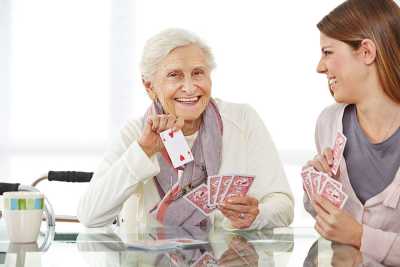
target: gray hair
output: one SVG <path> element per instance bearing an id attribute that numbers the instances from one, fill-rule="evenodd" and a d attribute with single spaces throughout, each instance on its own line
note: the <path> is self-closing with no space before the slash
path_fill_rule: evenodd
<path id="1" fill-rule="evenodd" d="M 180 47 L 192 44 L 197 45 L 204 53 L 206 57 L 206 61 L 208 66 L 211 70 L 215 68 L 215 64 L 213 55 L 210 48 L 196 35 L 187 31 L 183 29 L 175 28 L 171 28 L 162 31 L 151 38 L 147 41 L 144 47 L 141 61 L 140 66 L 142 77 L 145 80 L 150 80 L 157 70 L 161 61 L 173 50 Z"/>

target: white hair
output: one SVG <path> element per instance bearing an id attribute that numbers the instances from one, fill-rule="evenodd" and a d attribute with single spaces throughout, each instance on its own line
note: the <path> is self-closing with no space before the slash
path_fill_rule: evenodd
<path id="1" fill-rule="evenodd" d="M 204 53 L 206 57 L 206 61 L 208 66 L 211 70 L 215 68 L 215 64 L 213 55 L 210 48 L 196 35 L 187 31 L 183 29 L 175 28 L 171 28 L 162 31 L 151 38 L 147 41 L 144 47 L 141 61 L 140 66 L 142 77 L 145 80 L 150 80 L 157 70 L 161 61 L 173 50 L 180 47 L 192 44 L 197 45 Z"/>

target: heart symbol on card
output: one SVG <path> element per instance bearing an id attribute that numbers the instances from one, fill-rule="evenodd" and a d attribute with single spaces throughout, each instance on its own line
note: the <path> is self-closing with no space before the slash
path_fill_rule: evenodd
<path id="1" fill-rule="evenodd" d="M 185 158 L 181 153 L 180 157 L 180 161 L 184 161 L 185 159 Z"/>
<path id="2" fill-rule="evenodd" d="M 172 139 L 174 136 L 174 132 L 172 130 L 170 133 L 169 131 L 169 135 Z"/>

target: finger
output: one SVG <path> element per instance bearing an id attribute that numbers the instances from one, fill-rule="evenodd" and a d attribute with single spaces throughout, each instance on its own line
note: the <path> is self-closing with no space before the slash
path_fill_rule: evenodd
<path id="1" fill-rule="evenodd" d="M 230 204 L 239 204 L 253 206 L 258 206 L 258 201 L 256 198 L 249 196 L 240 197 L 242 196 L 235 196 L 237 197 L 233 197 L 227 198 L 226 202 L 227 202 Z"/>
<path id="2" fill-rule="evenodd" d="M 334 165 L 333 164 L 333 152 L 331 148 L 326 148 L 323 152 L 323 154 L 329 165 L 330 166 Z"/>
<path id="3" fill-rule="evenodd" d="M 235 211 L 225 210 L 221 209 L 221 211 L 225 217 L 226 217 L 229 219 L 231 223 L 234 228 L 243 228 L 247 227 L 249 219 L 248 215 L 247 214 L 247 218 L 240 218 L 240 213 L 234 212 Z"/>
<path id="4" fill-rule="evenodd" d="M 251 224 L 250 220 L 246 219 L 239 219 L 235 221 L 232 224 L 233 227 L 239 229 L 241 229 L 248 228 Z"/>
<path id="5" fill-rule="evenodd" d="M 331 169 L 324 155 L 320 155 L 317 157 L 317 161 L 322 165 L 323 171 L 324 172 L 330 174 L 328 175 L 332 175 L 331 173 Z"/>
<path id="6" fill-rule="evenodd" d="M 159 121 L 158 131 L 159 133 L 167 129 L 168 117 L 167 115 L 160 115 L 159 118 L 160 123 Z"/>
<path id="7" fill-rule="evenodd" d="M 319 231 L 325 238 L 329 239 L 332 238 L 333 230 L 333 228 L 327 223 L 324 220 L 317 216 L 316 219 L 316 226 L 321 230 Z"/>
<path id="8" fill-rule="evenodd" d="M 237 212 L 238 213 L 247 213 L 251 211 L 252 210 L 252 206 L 244 205 L 229 204 L 226 202 L 225 202 L 220 205 L 225 209 L 226 209 Z"/>
<path id="9" fill-rule="evenodd" d="M 173 128 L 175 124 L 176 120 L 176 117 L 173 115 L 168 115 L 167 119 L 167 123 L 166 128 L 169 129 Z"/>
<path id="10" fill-rule="evenodd" d="M 330 214 L 326 211 L 318 204 L 316 204 L 315 206 L 314 204 L 314 209 L 319 217 L 320 217 L 326 221 L 329 222 L 331 221 L 330 216 Z"/>
<path id="11" fill-rule="evenodd" d="M 318 223 L 316 223 L 314 227 L 314 228 L 321 236 L 325 238 L 325 233 L 324 231 Z"/>
<path id="12" fill-rule="evenodd" d="M 177 117 L 176 120 L 175 124 L 173 128 L 173 131 L 178 131 L 182 129 L 184 125 L 184 119 L 181 117 Z"/>
<path id="13" fill-rule="evenodd" d="M 322 172 L 324 171 L 323 165 L 321 164 L 319 160 L 317 160 L 317 155 L 314 160 L 309 161 L 308 164 L 314 168 L 316 170 Z"/>
<path id="14" fill-rule="evenodd" d="M 147 134 L 152 131 L 152 129 L 153 121 L 151 117 L 148 117 L 146 121 L 144 129 L 144 133 L 148 133 Z"/>
<path id="15" fill-rule="evenodd" d="M 329 214 L 337 215 L 340 211 L 340 209 L 334 206 L 331 202 L 320 195 L 316 194 L 314 198 L 314 201 L 321 207 Z"/>
<path id="16" fill-rule="evenodd" d="M 159 124 L 159 117 L 157 116 L 153 116 L 152 118 L 151 116 L 152 124 L 152 130 L 156 132 L 158 128 Z"/>
<path id="17" fill-rule="evenodd" d="M 220 207 L 219 209 L 223 214 L 226 217 L 231 220 L 236 220 L 234 219 L 238 218 L 240 213 L 239 213 Z"/>

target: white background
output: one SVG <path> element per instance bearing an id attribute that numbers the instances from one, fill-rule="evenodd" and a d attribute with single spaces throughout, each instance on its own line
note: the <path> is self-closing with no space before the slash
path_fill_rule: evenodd
<path id="1" fill-rule="evenodd" d="M 0 0 L 0 177 L 3 182 L 31 183 L 34 179 L 49 170 L 71 170 L 94 171 L 108 143 L 128 118 L 141 116 L 150 103 L 141 84 L 138 66 L 143 45 L 147 38 L 168 27 L 181 27 L 197 33 L 212 47 L 218 67 L 213 74 L 213 95 L 224 100 L 251 104 L 260 114 L 271 133 L 285 166 L 286 173 L 296 199 L 295 218 L 294 226 L 311 226 L 314 221 L 303 211 L 300 166 L 314 155 L 314 130 L 316 118 L 322 109 L 333 102 L 328 91 L 326 78 L 315 72 L 320 53 L 319 44 L 319 33 L 315 25 L 321 18 L 342 1 L 335 0 L 313 1 L 260 1 L 171 0 L 167 1 L 145 0 L 141 1 L 81 0 Z M 70 185 L 48 184 L 41 187 L 49 197 L 57 212 L 74 214 L 79 197 L 86 185 Z"/>

